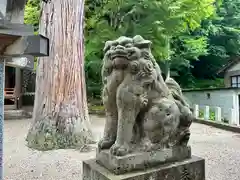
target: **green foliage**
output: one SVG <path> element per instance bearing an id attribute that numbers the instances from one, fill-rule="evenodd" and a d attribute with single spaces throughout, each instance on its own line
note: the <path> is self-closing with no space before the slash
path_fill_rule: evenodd
<path id="1" fill-rule="evenodd" d="M 211 88 L 224 88 L 224 80 L 223 78 L 209 79 L 196 79 L 196 78 L 192 76 L 192 74 L 188 72 L 187 74 L 181 75 L 177 77 L 176 78 L 177 82 L 178 81 L 183 83 L 181 85 L 186 88 L 195 89 L 204 88 L 202 89 Z"/>
<path id="2" fill-rule="evenodd" d="M 202 20 L 214 14 L 214 0 L 198 0 L 194 1 L 188 0 L 179 0 L 175 1 L 171 0 L 160 1 L 156 0 L 131 0 L 125 1 L 127 0 L 96 1 L 88 0 L 86 3 L 86 28 L 85 32 L 86 38 L 86 53 L 85 55 L 87 59 L 91 58 L 102 53 L 99 47 L 103 47 L 103 43 L 107 40 L 116 38 L 121 35 L 132 36 L 139 34 L 152 41 L 154 45 L 153 49 L 153 53 L 157 59 L 162 60 L 170 59 L 170 55 L 174 53 L 172 49 L 170 49 L 171 38 L 179 35 L 182 33 L 188 32 L 200 27 Z M 193 51 L 193 54 L 201 52 L 203 51 L 195 49 L 198 48 L 205 47 L 205 39 L 200 37 L 188 38 L 182 37 L 183 41 L 183 46 Z M 198 46 L 190 47 L 194 42 L 198 42 Z"/>
<path id="3" fill-rule="evenodd" d="M 130 37 L 140 33 L 143 37 L 152 41 L 154 45 L 152 51 L 157 61 L 163 61 L 170 60 L 170 62 L 165 62 L 176 69 L 172 73 L 179 71 L 185 67 L 190 68 L 190 60 L 195 60 L 201 55 L 206 55 L 208 45 L 206 36 L 196 35 L 191 35 L 191 33 L 198 28 L 200 28 L 202 20 L 213 16 L 215 12 L 214 0 L 198 0 L 194 1 L 190 0 L 166 0 L 164 1 L 152 0 L 86 0 L 85 38 L 85 62 L 87 74 L 88 94 L 91 96 L 99 96 L 100 90 L 99 86 L 101 83 L 100 78 L 100 66 L 103 55 L 102 50 L 105 41 L 113 39 L 123 35 Z"/>
<path id="4" fill-rule="evenodd" d="M 212 108 L 211 110 L 210 108 L 209 120 L 214 121 L 215 121 L 216 117 L 215 118 L 215 113 Z M 199 118 L 202 119 L 204 118 L 204 111 L 203 110 L 199 110 Z M 225 118 L 222 118 L 221 121 L 222 123 L 226 123 L 229 124 L 229 120 Z"/>
<path id="5" fill-rule="evenodd" d="M 217 16 L 213 18 L 204 21 L 201 28 L 197 32 L 208 36 L 208 55 L 198 57 L 199 61 L 192 62 L 191 65 L 195 67 L 192 70 L 192 74 L 197 78 L 213 79 L 216 78 L 217 72 L 224 64 L 226 64 L 229 59 L 231 60 L 232 57 L 239 56 L 240 52 L 240 0 L 224 0 L 220 6 L 217 6 L 216 12 Z"/>
<path id="6" fill-rule="evenodd" d="M 34 29 L 37 33 L 39 25 L 40 9 L 40 0 L 28 0 L 26 5 L 25 8 L 24 22 L 27 24 L 33 25 L 34 27 Z"/>
<path id="7" fill-rule="evenodd" d="M 87 60 L 85 62 L 85 71 L 87 90 L 88 96 L 90 97 L 99 99 L 101 94 L 101 88 L 102 84 L 101 77 L 101 70 L 100 72 L 101 66 L 101 60 L 96 58 L 96 59 L 91 60 L 93 61 Z"/>
<path id="8" fill-rule="evenodd" d="M 222 79 L 218 78 L 213 80 L 205 79 L 195 79 L 194 83 L 194 87 L 197 88 L 211 88 L 224 87 L 224 79 Z"/>
<path id="9" fill-rule="evenodd" d="M 225 51 L 228 56 L 239 54 L 240 50 L 239 48 L 240 44 L 240 31 L 239 27 L 240 23 L 240 1 L 238 0 L 224 0 L 222 4 L 217 10 L 217 11 L 219 18 L 213 21 L 213 24 L 211 32 L 210 37 L 213 43 L 221 47 L 225 47 Z"/>
<path id="10" fill-rule="evenodd" d="M 170 65 L 171 71 L 171 75 L 180 83 L 183 88 L 198 88 L 219 87 L 223 87 L 223 80 L 216 77 L 216 72 L 231 58 L 239 55 L 240 45 L 240 0 L 194 0 L 165 0 L 163 1 L 155 0 L 85 0 L 85 22 L 84 26 L 85 34 L 85 67 L 88 96 L 96 98 L 100 98 L 101 90 L 101 79 L 100 72 L 103 55 L 102 49 L 104 45 L 105 41 L 117 38 L 122 35 L 129 36 L 133 36 L 139 34 L 153 42 L 152 52 L 162 69 L 167 69 Z M 40 0 L 28 0 L 25 15 L 25 23 L 34 25 L 36 33 L 38 29 L 40 10 Z"/>
<path id="11" fill-rule="evenodd" d="M 215 121 L 215 112 L 212 110 L 210 110 L 209 115 L 209 120 L 214 121 Z M 204 117 L 204 112 L 205 111 L 201 110 L 199 112 L 199 118 L 203 119 Z"/>

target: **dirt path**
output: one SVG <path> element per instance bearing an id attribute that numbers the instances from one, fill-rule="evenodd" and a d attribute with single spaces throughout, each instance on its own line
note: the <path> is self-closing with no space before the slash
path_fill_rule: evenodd
<path id="1" fill-rule="evenodd" d="M 25 138 L 30 122 L 29 118 L 25 120 L 9 120 L 5 121 L 4 134 L 4 180 L 81 180 L 81 161 L 90 158 L 94 158 L 95 154 L 94 150 L 87 153 L 81 153 L 76 150 L 59 150 L 44 152 L 35 151 L 27 148 L 25 145 Z M 192 124 L 192 134 L 190 143 L 192 147 L 193 154 L 206 158 L 206 166 L 207 180 L 240 180 L 240 134 L 236 134 L 199 124 Z M 93 124 L 93 130 L 99 138 L 102 136 L 104 122 L 103 118 L 92 116 Z"/>

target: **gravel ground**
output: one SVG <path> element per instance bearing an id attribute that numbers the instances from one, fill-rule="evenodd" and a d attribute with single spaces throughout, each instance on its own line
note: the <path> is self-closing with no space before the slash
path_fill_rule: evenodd
<path id="1" fill-rule="evenodd" d="M 25 145 L 25 138 L 30 122 L 29 118 L 25 120 L 6 120 L 4 130 L 4 180 L 36 180 L 34 179 L 43 180 L 81 180 L 81 161 L 91 158 L 94 158 L 95 154 L 95 149 L 87 153 L 81 153 L 77 150 L 57 150 L 45 152 L 41 152 L 29 149 Z M 191 128 L 192 130 L 192 134 L 190 143 L 192 147 L 192 151 L 194 155 L 200 156 L 206 159 L 206 172 L 207 180 L 240 180 L 240 134 L 233 133 L 225 131 L 204 125 L 198 124 L 193 124 Z M 104 123 L 103 118 L 95 116 L 91 116 L 93 121 L 93 130 L 98 137 L 102 136 L 102 132 Z"/>

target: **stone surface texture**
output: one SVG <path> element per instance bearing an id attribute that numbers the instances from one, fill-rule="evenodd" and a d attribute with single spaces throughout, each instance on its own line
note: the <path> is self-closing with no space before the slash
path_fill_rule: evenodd
<path id="1" fill-rule="evenodd" d="M 11 120 L 20 119 L 18 120 L 22 119 L 25 119 L 33 117 L 30 115 L 32 114 L 30 114 L 26 111 L 22 109 L 18 109 L 20 110 L 4 110 L 4 120 Z"/>
<path id="2" fill-rule="evenodd" d="M 46 54 L 36 53 L 42 51 L 48 48 L 48 46 L 40 48 L 40 40 L 41 40 L 40 35 L 35 37 L 33 27 L 30 27 L 24 24 L 24 11 L 26 0 L 1 0 L 0 7 L 0 159 L 0 179 L 2 179 L 3 164 L 2 160 L 3 154 L 2 143 L 3 135 L 2 130 L 3 132 L 4 108 L 4 86 L 5 69 L 4 71 L 5 66 L 5 62 L 11 60 L 12 56 L 16 57 L 28 55 L 33 56 L 48 56 L 48 49 Z M 46 41 L 45 45 L 48 45 L 48 39 L 45 37 Z M 8 58 L 5 58 L 7 54 Z"/>
<path id="3" fill-rule="evenodd" d="M 193 156 L 192 158 L 184 161 L 181 161 L 173 163 L 166 164 L 154 167 L 154 168 L 147 169 L 143 171 L 128 173 L 121 175 L 116 175 L 110 172 L 106 169 L 101 166 L 97 163 L 96 163 L 95 159 L 86 161 L 83 162 L 83 180 L 205 180 L 205 164 L 204 159 L 197 157 Z"/>
<path id="4" fill-rule="evenodd" d="M 24 119 L 20 120 L 4 120 L 4 155 L 3 159 L 4 167 L 4 174 L 3 179 L 6 180 L 82 180 L 82 161 L 95 158 L 96 153 L 95 149 L 85 153 L 81 153 L 77 150 L 67 149 L 63 149 L 51 151 L 45 151 L 43 152 L 30 149 L 26 146 L 25 138 L 32 119 Z M 205 158 L 206 168 L 206 180 L 240 180 L 240 142 L 240 137 L 239 133 L 233 133 L 202 124 L 193 123 L 190 128 L 192 134 L 189 143 L 191 146 L 193 154 Z M 93 131 L 96 137 L 101 138 L 103 134 L 104 125 L 105 121 L 105 117 L 91 116 Z"/>
<path id="5" fill-rule="evenodd" d="M 98 146 L 97 162 L 103 165 L 116 174 L 142 169 L 144 169 L 169 162 L 186 159 L 191 157 L 191 152 L 187 146 L 190 136 L 189 128 L 193 119 L 193 115 L 183 96 L 181 89 L 177 82 L 168 75 L 164 80 L 161 70 L 151 52 L 151 42 L 144 39 L 139 34 L 131 38 L 123 36 L 115 40 L 105 42 L 104 55 L 102 70 L 103 94 L 102 93 L 103 102 L 106 112 L 106 121 L 103 138 L 99 141 Z"/>
<path id="6" fill-rule="evenodd" d="M 4 67 L 5 69 L 5 62 L 4 60 L 0 58 L 0 179 L 3 179 L 3 162 L 2 164 L 3 160 L 3 130 L 4 114 L 4 92 L 5 72 Z"/>
<path id="7" fill-rule="evenodd" d="M 113 156 L 107 151 L 109 150 L 104 150 L 99 153 L 97 153 L 97 157 L 96 158 L 98 163 L 112 172 L 116 174 L 122 174 L 133 171 L 134 170 L 144 170 L 151 167 L 168 162 L 174 162 L 183 160 L 191 158 L 191 148 L 182 146 L 183 147 L 179 147 L 164 149 L 154 151 L 150 152 L 143 152 L 131 154 L 124 156 Z"/>

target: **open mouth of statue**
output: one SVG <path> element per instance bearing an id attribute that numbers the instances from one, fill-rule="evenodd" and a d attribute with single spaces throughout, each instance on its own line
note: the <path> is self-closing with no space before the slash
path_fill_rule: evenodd
<path id="1" fill-rule="evenodd" d="M 128 59 L 126 55 L 118 55 L 120 54 L 116 55 L 118 54 L 114 55 L 111 56 L 112 60 L 119 59 Z"/>
<path id="2" fill-rule="evenodd" d="M 116 69 L 123 69 L 127 67 L 129 63 L 129 59 L 128 58 L 127 53 L 121 51 L 121 54 L 120 51 L 115 51 L 115 52 L 111 54 L 111 59 L 113 63 L 113 67 Z"/>
<path id="3" fill-rule="evenodd" d="M 128 59 L 127 53 L 121 50 L 116 50 L 113 54 L 112 52 L 111 59 L 113 60 L 118 58 L 121 59 Z"/>

